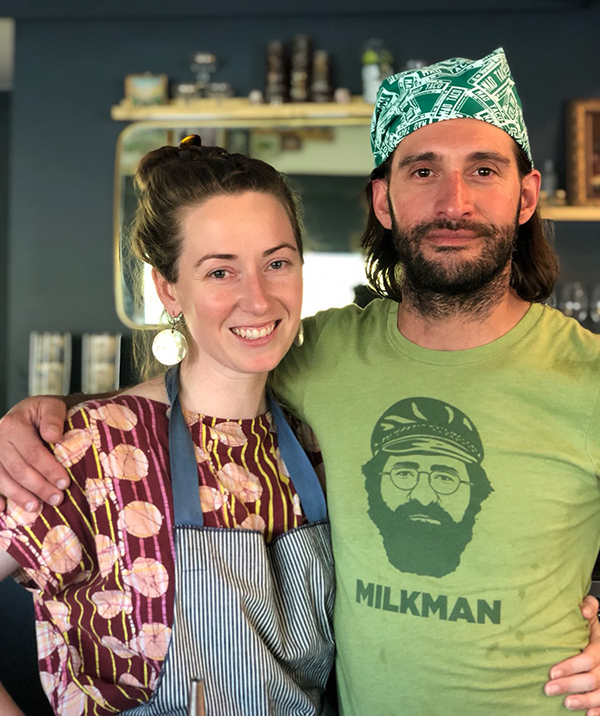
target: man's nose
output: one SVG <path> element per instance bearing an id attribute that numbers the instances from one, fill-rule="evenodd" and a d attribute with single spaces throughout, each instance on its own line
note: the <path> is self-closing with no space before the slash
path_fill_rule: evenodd
<path id="1" fill-rule="evenodd" d="M 425 472 L 419 472 L 417 485 L 413 489 L 410 495 L 411 498 L 419 502 L 423 505 L 428 505 L 437 501 L 437 494 L 431 487 L 429 483 L 429 475 Z"/>
<path id="2" fill-rule="evenodd" d="M 266 279 L 258 273 L 249 273 L 246 277 L 241 286 L 242 294 L 240 298 L 240 303 L 244 310 L 252 314 L 261 315 L 267 311 L 269 304 L 268 292 L 266 284 Z"/>
<path id="3" fill-rule="evenodd" d="M 461 172 L 458 170 L 447 175 L 439 185 L 440 192 L 437 199 L 436 213 L 440 216 L 453 220 L 457 220 L 469 217 L 473 212 L 473 200 L 472 191 Z"/>

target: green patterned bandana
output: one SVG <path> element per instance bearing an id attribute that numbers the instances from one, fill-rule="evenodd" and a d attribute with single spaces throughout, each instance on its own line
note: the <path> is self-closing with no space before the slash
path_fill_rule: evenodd
<path id="1" fill-rule="evenodd" d="M 473 61 L 462 58 L 452 58 L 424 68 L 400 73 L 386 78 L 379 89 L 371 126 L 371 142 L 376 167 L 384 162 L 407 135 L 426 125 L 450 119 L 469 118 L 485 121 L 505 131 L 518 143 L 532 162 L 528 136 L 523 116 L 522 107 L 503 49 L 499 48 L 481 60 Z"/>

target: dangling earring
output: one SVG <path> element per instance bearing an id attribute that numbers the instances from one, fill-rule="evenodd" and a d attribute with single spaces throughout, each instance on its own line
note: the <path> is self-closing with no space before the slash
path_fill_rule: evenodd
<path id="1" fill-rule="evenodd" d="M 304 342 L 304 332 L 303 325 L 302 321 L 300 321 L 298 331 L 295 338 L 294 339 L 293 344 L 298 347 L 302 346 Z"/>
<path id="2" fill-rule="evenodd" d="M 169 315 L 169 319 L 170 327 L 161 331 L 155 336 L 152 346 L 152 352 L 155 358 L 161 363 L 168 366 L 177 364 L 182 361 L 186 354 L 188 349 L 187 340 L 177 327 L 182 318 L 183 314 L 181 312 L 177 317 Z"/>

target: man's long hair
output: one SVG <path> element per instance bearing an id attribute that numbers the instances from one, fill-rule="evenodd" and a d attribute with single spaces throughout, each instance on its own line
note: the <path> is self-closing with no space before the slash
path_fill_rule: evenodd
<path id="1" fill-rule="evenodd" d="M 527 222 L 519 226 L 512 261 L 510 285 L 521 299 L 531 302 L 541 302 L 550 297 L 559 274 L 558 257 L 545 232 L 538 208 Z M 379 296 L 398 301 L 402 301 L 402 271 L 397 250 L 390 230 L 383 227 L 376 216 L 373 207 L 372 181 L 376 179 L 385 179 L 389 182 L 391 163 L 391 156 L 385 162 L 373 170 L 366 191 L 369 213 L 367 224 L 361 243 L 367 257 L 366 271 L 371 286 Z M 519 175 L 521 179 L 531 172 L 532 165 L 524 151 L 515 143 L 515 153 Z"/>

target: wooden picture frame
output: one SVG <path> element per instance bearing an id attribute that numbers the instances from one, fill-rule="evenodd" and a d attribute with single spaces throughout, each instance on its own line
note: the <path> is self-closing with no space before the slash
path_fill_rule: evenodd
<path id="1" fill-rule="evenodd" d="M 567 106 L 567 192 L 569 204 L 576 205 L 600 205 L 600 98 L 572 100 Z"/>
<path id="2" fill-rule="evenodd" d="M 154 74 L 148 72 L 141 74 L 131 74 L 125 76 L 125 97 L 129 104 L 135 106 L 141 106 L 162 105 L 168 103 L 168 76 L 165 74 Z"/>

